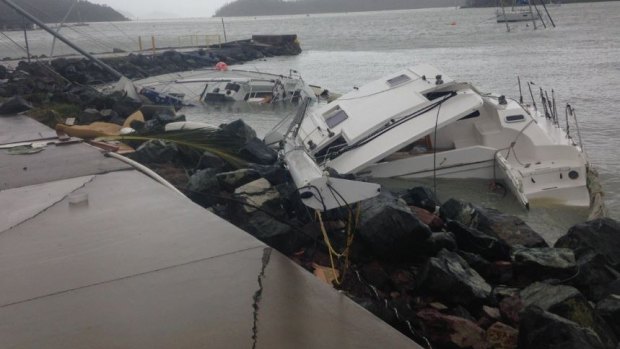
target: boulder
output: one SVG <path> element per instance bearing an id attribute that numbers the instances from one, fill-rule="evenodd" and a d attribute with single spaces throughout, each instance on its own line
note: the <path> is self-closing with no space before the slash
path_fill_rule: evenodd
<path id="1" fill-rule="evenodd" d="M 7 79 L 8 75 L 8 70 L 4 65 L 0 64 L 0 80 L 2 80 Z"/>
<path id="2" fill-rule="evenodd" d="M 494 322 L 486 331 L 486 339 L 493 349 L 516 349 L 518 344 L 518 338 L 519 332 L 518 330 L 503 323 L 499 322 Z"/>
<path id="3" fill-rule="evenodd" d="M 574 287 L 561 285 L 557 286 L 541 283 L 535 283 L 520 292 L 520 296 L 523 302 L 526 307 L 535 306 L 544 310 L 573 321 L 583 327 L 592 329 L 598 336 L 603 344 L 609 348 L 615 348 L 618 342 L 613 332 L 584 296 Z"/>
<path id="4" fill-rule="evenodd" d="M 600 315 L 607 323 L 610 326 L 617 338 L 620 338 L 620 295 L 616 294 L 613 294 L 597 303 L 596 308 Z"/>
<path id="5" fill-rule="evenodd" d="M 220 132 L 227 136 L 241 141 L 240 143 L 244 144 L 253 139 L 257 137 L 256 133 L 253 129 L 240 119 L 227 124 L 221 125 L 220 128 Z"/>
<path id="6" fill-rule="evenodd" d="M 221 187 L 226 190 L 232 192 L 237 188 L 244 185 L 261 178 L 260 174 L 256 170 L 250 169 L 241 169 L 235 171 L 219 173 L 216 176 L 217 179 Z"/>
<path id="7" fill-rule="evenodd" d="M 123 126 L 126 118 L 121 118 L 116 112 L 111 109 L 105 109 L 100 111 L 100 113 L 104 120 L 108 122 L 113 123 Z"/>
<path id="8" fill-rule="evenodd" d="M 212 153 L 205 151 L 200 157 L 196 166 L 197 169 L 201 169 L 212 168 L 218 170 L 218 172 L 223 172 L 227 171 L 231 169 L 229 164 L 224 160 L 220 157 Z"/>
<path id="9" fill-rule="evenodd" d="M 293 227 L 278 220 L 262 211 L 257 211 L 247 216 L 247 218 L 236 224 L 241 228 L 268 245 L 287 255 L 297 252 L 301 247 L 306 245 L 311 241 L 308 237 L 297 231 Z"/>
<path id="10" fill-rule="evenodd" d="M 175 161 L 179 154 L 178 146 L 174 143 L 168 142 L 161 140 L 151 140 L 142 144 L 135 152 L 128 155 L 128 157 L 136 161 L 144 164 L 155 163 L 170 163 Z"/>
<path id="11" fill-rule="evenodd" d="M 467 202 L 451 199 L 442 205 L 440 209 L 440 216 L 445 220 L 453 220 L 459 222 L 468 227 L 475 228 L 482 232 L 500 239 L 512 247 L 518 246 L 529 247 L 548 247 L 548 245 L 542 237 L 518 217 L 505 214 L 493 209 L 480 207 Z"/>
<path id="12" fill-rule="evenodd" d="M 219 183 L 216 177 L 217 172 L 212 169 L 207 169 L 203 170 L 200 170 L 193 174 L 189 179 L 187 190 L 191 199 L 204 207 L 208 207 L 214 205 L 218 200 L 217 196 L 219 193 Z"/>
<path id="13" fill-rule="evenodd" d="M 517 294 L 503 298 L 500 302 L 499 305 L 500 312 L 503 318 L 511 325 L 518 326 L 520 321 L 520 314 L 524 308 L 524 304 L 517 292 Z"/>
<path id="14" fill-rule="evenodd" d="M 30 110 L 34 108 L 31 104 L 20 96 L 16 96 L 7 100 L 0 105 L 0 115 L 9 115 L 16 114 Z"/>
<path id="15" fill-rule="evenodd" d="M 519 329 L 518 348 L 524 349 L 608 349 L 601 341 L 597 334 L 589 328 L 585 328 L 574 322 L 559 316 L 543 310 L 535 306 L 529 306 L 522 312 Z"/>
<path id="16" fill-rule="evenodd" d="M 409 189 L 402 195 L 399 197 L 402 199 L 410 206 L 415 206 L 426 210 L 432 213 L 436 211 L 436 207 L 440 205 L 439 201 L 431 188 L 421 186 Z"/>
<path id="17" fill-rule="evenodd" d="M 610 218 L 603 218 L 576 225 L 569 229 L 568 233 L 556 242 L 555 247 L 563 247 L 573 249 L 577 258 L 591 251 L 604 257 L 608 264 L 620 272 L 620 223 Z"/>
<path id="18" fill-rule="evenodd" d="M 439 252 L 444 249 L 451 251 L 457 250 L 457 244 L 455 238 L 453 234 L 449 232 L 434 232 L 425 242 L 426 248 L 424 248 L 425 254 L 429 256 L 434 256 Z"/>
<path id="19" fill-rule="evenodd" d="M 430 258 L 424 266 L 419 276 L 419 286 L 422 291 L 431 296 L 437 297 L 450 303 L 457 304 L 484 303 L 489 297 L 492 290 L 491 286 L 457 254 L 446 250 L 442 250 L 437 257 Z"/>
<path id="20" fill-rule="evenodd" d="M 406 204 L 385 191 L 378 196 L 361 202 L 361 211 L 359 237 L 375 255 L 383 259 L 394 260 L 411 260 L 415 258 L 417 253 L 424 245 L 425 240 L 431 236 L 430 228 L 418 220 Z"/>
<path id="21" fill-rule="evenodd" d="M 243 206 L 241 211 L 247 214 L 256 212 L 258 208 L 263 209 L 275 214 L 282 214 L 282 208 L 280 204 L 280 195 L 276 188 L 272 186 L 270 182 L 263 178 L 256 180 L 237 188 L 234 192 L 236 198 L 242 202 L 249 204 Z"/>
<path id="22" fill-rule="evenodd" d="M 269 147 L 263 142 L 259 139 L 255 137 L 249 140 L 238 150 L 238 154 L 244 159 L 253 163 L 264 165 L 270 165 L 274 163 L 278 160 L 278 156 L 277 152 L 273 149 Z"/>
<path id="23" fill-rule="evenodd" d="M 469 252 L 481 255 L 483 257 L 491 261 L 502 260 L 509 260 L 511 249 L 506 243 L 496 237 L 482 232 L 474 228 L 469 227 L 457 221 L 449 221 L 446 228 L 453 233 L 456 239 L 459 249 Z"/>
<path id="24" fill-rule="evenodd" d="M 592 251 L 590 251 L 581 255 L 577 261 L 577 268 L 579 272 L 571 281 L 571 284 L 582 292 L 589 300 L 597 302 L 604 298 L 611 293 L 615 292 L 620 294 L 620 273 L 609 266 L 605 257 Z M 618 290 L 614 291 L 613 286 L 614 282 L 618 283 Z"/>
<path id="25" fill-rule="evenodd" d="M 434 214 L 430 212 L 425 209 L 414 206 L 409 206 L 411 210 L 417 218 L 425 224 L 428 225 L 431 230 L 435 232 L 439 232 L 443 230 L 444 226 L 444 222 L 439 216 Z"/>
<path id="26" fill-rule="evenodd" d="M 92 122 L 103 121 L 107 119 L 96 109 L 92 108 L 91 108 L 87 108 L 80 113 L 77 119 L 77 123 L 81 125 L 88 125 L 94 123 Z"/>
<path id="27" fill-rule="evenodd" d="M 550 279 L 567 279 L 575 275 L 577 271 L 577 266 L 574 254 L 572 250 L 563 248 L 525 248 L 514 251 L 512 258 L 514 263 L 515 271 L 518 275 L 532 281 L 540 281 Z"/>
<path id="28" fill-rule="evenodd" d="M 472 321 L 452 315 L 446 315 L 434 309 L 423 309 L 415 313 L 421 322 L 427 337 L 433 342 L 443 347 L 458 348 L 485 349 L 490 349 L 491 347 L 487 341 L 485 331 Z"/>

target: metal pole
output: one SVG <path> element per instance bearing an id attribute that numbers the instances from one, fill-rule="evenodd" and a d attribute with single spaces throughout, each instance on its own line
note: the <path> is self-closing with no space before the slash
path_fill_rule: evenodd
<path id="1" fill-rule="evenodd" d="M 46 31 L 57 38 L 64 43 L 97 64 L 102 68 L 106 70 L 119 79 L 125 76 L 113 68 L 82 49 L 74 44 L 59 33 L 57 33 L 52 29 L 44 23 L 17 5 L 11 0 L 0 0 L 10 7 L 14 9 L 22 15 L 39 26 Z"/>
<path id="2" fill-rule="evenodd" d="M 536 110 L 534 111 L 537 111 L 537 107 L 533 94 L 531 87 L 531 82 L 529 82 L 527 83 L 528 87 L 531 97 L 534 109 Z"/>
<path id="3" fill-rule="evenodd" d="M 504 4 L 504 0 L 501 0 L 501 6 L 504 19 L 505 25 L 506 23 L 507 32 L 510 32 L 510 29 L 507 17 L 506 16 L 505 8 Z"/>
<path id="4" fill-rule="evenodd" d="M 533 25 L 535 30 L 537 29 L 536 20 L 534 16 L 533 10 L 532 9 L 531 0 L 528 0 L 528 2 L 530 13 L 530 17 L 531 15 Z"/>
<path id="5" fill-rule="evenodd" d="M 534 3 L 534 7 L 536 11 L 539 18 L 540 18 L 541 22 L 546 30 L 547 27 L 542 15 L 541 14 L 537 6 L 536 7 L 536 3 Z"/>
<path id="6" fill-rule="evenodd" d="M 522 91 L 521 81 L 519 76 L 517 77 L 518 79 L 519 90 L 520 96 L 520 103 L 523 104 L 524 102 Z"/>
<path id="7" fill-rule="evenodd" d="M 544 1 L 541 1 L 541 3 L 547 15 L 550 20 L 553 27 L 555 28 L 556 26 L 550 14 L 549 13 L 545 4 Z"/>
<path id="8" fill-rule="evenodd" d="M 27 32 L 27 23 L 25 17 L 23 20 L 23 24 L 25 43 L 28 63 L 32 62 L 31 61 L 31 57 L 29 47 L 28 37 Z"/>
<path id="9" fill-rule="evenodd" d="M 221 19 L 223 30 L 224 38 L 224 42 L 228 42 L 227 41 L 226 29 L 225 24 L 223 16 Z"/>

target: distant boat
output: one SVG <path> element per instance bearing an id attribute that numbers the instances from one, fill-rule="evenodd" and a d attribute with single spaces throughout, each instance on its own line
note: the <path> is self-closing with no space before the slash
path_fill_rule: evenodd
<path id="1" fill-rule="evenodd" d="M 497 6 L 496 13 L 497 23 L 516 22 L 540 20 L 540 16 L 536 13 L 532 13 L 531 4 L 528 0 L 516 0 L 511 4 L 511 8 L 506 8 L 503 1 L 499 1 Z"/>

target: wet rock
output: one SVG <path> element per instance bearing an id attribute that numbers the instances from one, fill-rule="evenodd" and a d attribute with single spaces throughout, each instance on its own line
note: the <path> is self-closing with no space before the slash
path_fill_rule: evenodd
<path id="1" fill-rule="evenodd" d="M 197 169 L 201 169 L 212 168 L 218 170 L 218 172 L 225 172 L 231 169 L 228 163 L 220 157 L 209 152 L 205 151 L 200 157 L 196 166 Z"/>
<path id="2" fill-rule="evenodd" d="M 276 162 L 278 158 L 277 152 L 273 149 L 269 147 L 263 142 L 259 139 L 255 137 L 249 140 L 240 148 L 238 152 L 241 157 L 246 160 L 255 163 L 265 165 L 270 165 Z"/>
<path id="3" fill-rule="evenodd" d="M 33 109 L 33 106 L 29 102 L 25 100 L 20 96 L 16 96 L 11 98 L 0 104 L 0 115 L 10 115 L 19 113 L 27 111 Z"/>
<path id="4" fill-rule="evenodd" d="M 602 317 L 612 329 L 617 338 L 620 338 L 620 295 L 616 294 L 613 294 L 597 303 L 596 309 Z"/>
<path id="5" fill-rule="evenodd" d="M 376 262 L 363 265 L 360 270 L 360 274 L 367 283 L 380 290 L 384 292 L 388 292 L 391 288 L 391 282 L 390 277 L 383 267 L 379 263 Z"/>
<path id="6" fill-rule="evenodd" d="M 218 202 L 219 184 L 215 176 L 216 172 L 212 169 L 199 170 L 190 177 L 187 187 L 188 196 L 195 202 L 204 207 L 209 207 Z"/>
<path id="7" fill-rule="evenodd" d="M 168 142 L 161 140 L 150 140 L 141 145 L 135 152 L 128 155 L 128 157 L 143 164 L 156 163 L 170 163 L 175 161 L 179 154 L 178 146 L 174 143 Z"/>
<path id="8" fill-rule="evenodd" d="M 524 221 L 517 217 L 505 214 L 493 209 L 484 208 L 462 201 L 452 199 L 442 205 L 440 209 L 440 216 L 445 220 L 452 220 L 457 221 L 468 227 L 475 228 L 482 232 L 500 239 L 512 247 L 518 246 L 529 247 L 548 247 L 547 243 L 540 235 L 528 226 Z"/>
<path id="9" fill-rule="evenodd" d="M 503 323 L 499 322 L 496 322 L 488 328 L 486 332 L 486 339 L 493 349 L 516 349 L 518 344 L 518 338 L 519 332 L 518 330 Z"/>
<path id="10" fill-rule="evenodd" d="M 359 237 L 375 255 L 383 259 L 394 260 L 411 260 L 415 258 L 415 251 L 424 246 L 424 241 L 432 235 L 430 229 L 416 218 L 406 204 L 385 191 L 376 197 L 361 202 L 361 212 Z"/>
<path id="11" fill-rule="evenodd" d="M 597 334 L 604 345 L 609 348 L 615 348 L 618 341 L 613 332 L 588 301 L 578 290 L 573 287 L 567 286 L 556 286 L 543 283 L 535 283 L 521 291 L 520 295 L 523 302 L 526 307 L 535 306 L 567 319 L 573 321 L 583 327 L 590 328 Z"/>
<path id="12" fill-rule="evenodd" d="M 486 334 L 484 330 L 478 326 L 472 321 L 452 315 L 445 315 L 434 309 L 424 309 L 417 312 L 417 316 L 422 322 L 425 332 L 431 341 L 440 345 L 456 348 L 461 348 L 484 349 L 491 348 L 489 344 L 486 340 Z"/>
<path id="13" fill-rule="evenodd" d="M 8 70 L 5 66 L 0 64 L 0 79 L 6 79 L 8 76 Z"/>
<path id="14" fill-rule="evenodd" d="M 515 295 L 507 297 L 501 300 L 499 304 L 499 308 L 503 318 L 510 324 L 513 325 L 518 326 L 520 319 L 520 315 L 521 311 L 525 308 L 525 306 L 519 295 L 515 293 Z"/>
<path id="15" fill-rule="evenodd" d="M 256 171 L 264 178 L 274 185 L 278 185 L 292 182 L 291 181 L 290 174 L 283 166 L 279 165 L 267 165 L 253 164 L 249 164 L 249 168 Z"/>
<path id="16" fill-rule="evenodd" d="M 566 279 L 575 275 L 577 271 L 577 266 L 573 251 L 569 249 L 561 248 L 531 248 L 529 249 L 521 249 L 514 252 L 512 256 L 516 272 L 520 277 L 524 277 L 532 281 L 540 281 L 550 279 Z"/>
<path id="17" fill-rule="evenodd" d="M 447 229 L 453 233 L 460 249 L 472 253 L 478 254 L 491 261 L 502 260 L 509 260 L 511 249 L 508 245 L 501 240 L 493 236 L 484 233 L 474 228 L 468 227 L 457 221 L 450 221 L 447 225 Z"/>
<path id="18" fill-rule="evenodd" d="M 442 219 L 438 216 L 422 208 L 414 206 L 409 206 L 412 211 L 417 218 L 425 224 L 428 225 L 431 230 L 435 232 L 439 232 L 444 228 L 444 223 Z"/>
<path id="19" fill-rule="evenodd" d="M 121 118 L 116 112 L 110 109 L 105 109 L 100 111 L 100 113 L 104 120 L 108 122 L 113 123 L 123 126 L 126 118 Z"/>
<path id="20" fill-rule="evenodd" d="M 610 218 L 603 218 L 576 225 L 571 228 L 566 235 L 561 238 L 556 242 L 555 247 L 563 247 L 572 249 L 578 258 L 583 255 L 589 252 L 593 252 L 599 254 L 605 258 L 608 264 L 620 272 L 620 223 Z"/>
<path id="21" fill-rule="evenodd" d="M 278 191 L 265 179 L 261 178 L 237 188 L 234 193 L 236 198 L 249 205 L 243 205 L 242 210 L 246 213 L 253 213 L 257 211 L 257 207 L 274 213 L 283 211 L 280 205 L 280 196 Z"/>
<path id="22" fill-rule="evenodd" d="M 401 199 L 402 199 L 410 206 L 415 206 L 426 210 L 432 213 L 436 211 L 436 207 L 440 205 L 439 201 L 436 196 L 432 189 L 427 187 L 413 187 L 415 188 L 408 189 L 405 194 L 401 195 Z"/>
<path id="23" fill-rule="evenodd" d="M 256 211 L 251 214 L 243 221 L 237 223 L 241 228 L 251 234 L 258 239 L 281 252 L 288 255 L 298 251 L 301 247 L 306 245 L 310 242 L 308 237 L 302 234 L 289 225 L 277 220 L 272 216 L 260 211 Z"/>
<path id="24" fill-rule="evenodd" d="M 243 121 L 239 119 L 228 124 L 222 125 L 220 127 L 220 132 L 227 136 L 242 141 L 239 143 L 245 144 L 257 136 L 255 131 Z"/>
<path id="25" fill-rule="evenodd" d="M 244 185 L 261 178 L 260 174 L 256 170 L 250 169 L 235 170 L 237 171 L 218 173 L 216 177 L 221 187 L 226 190 L 232 192 L 237 188 Z"/>
<path id="26" fill-rule="evenodd" d="M 104 121 L 105 117 L 96 109 L 92 108 L 87 108 L 81 113 L 80 114 L 77 119 L 77 123 L 81 125 L 88 125 L 94 122 L 100 121 Z"/>
<path id="27" fill-rule="evenodd" d="M 444 249 L 451 251 L 455 251 L 457 248 L 457 244 L 455 238 L 453 234 L 449 232 L 434 232 L 425 242 L 426 248 L 424 249 L 426 254 L 430 256 L 434 256 L 440 251 Z"/>
<path id="28" fill-rule="evenodd" d="M 613 283 L 617 280 L 619 288 L 616 292 L 620 294 L 620 273 L 609 266 L 605 257 L 590 251 L 581 255 L 577 261 L 577 266 L 578 272 L 575 277 L 571 280 L 571 284 L 582 292 L 589 300 L 598 301 L 604 298 L 609 294 L 614 292 L 612 288 Z"/>
<path id="29" fill-rule="evenodd" d="M 423 268 L 420 275 L 419 284 L 422 291 L 430 295 L 435 296 L 454 304 L 459 304 L 482 303 L 488 299 L 492 290 L 491 286 L 457 254 L 446 250 L 442 250 L 437 257 L 430 258 Z"/>
<path id="30" fill-rule="evenodd" d="M 482 276 L 486 279 L 485 275 L 487 275 L 491 269 L 491 262 L 480 256 L 476 254 L 467 252 L 460 250 L 456 250 L 456 253 L 467 262 L 467 264 Z"/>
<path id="31" fill-rule="evenodd" d="M 122 118 L 126 118 L 132 114 L 136 111 L 139 110 L 143 103 L 135 101 L 128 97 L 124 96 L 115 99 L 115 102 L 111 109 L 112 109 Z"/>
<path id="32" fill-rule="evenodd" d="M 518 348 L 523 349 L 603 349 L 607 348 L 601 341 L 595 332 L 588 328 L 585 328 L 574 322 L 559 316 L 543 310 L 535 306 L 529 306 L 521 315 L 521 319 L 519 329 Z"/>

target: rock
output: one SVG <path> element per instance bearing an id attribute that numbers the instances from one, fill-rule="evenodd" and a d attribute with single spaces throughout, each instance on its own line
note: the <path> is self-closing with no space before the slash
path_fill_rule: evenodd
<path id="1" fill-rule="evenodd" d="M 264 212 L 256 211 L 249 215 L 247 219 L 239 223 L 240 227 L 258 239 L 270 246 L 287 255 L 297 252 L 301 247 L 308 244 L 311 240 L 299 232 L 295 231 L 291 226 L 277 220 Z"/>
<path id="2" fill-rule="evenodd" d="M 492 319 L 499 320 L 501 317 L 500 309 L 492 307 L 484 305 L 482 308 L 484 315 L 487 316 Z"/>
<path id="3" fill-rule="evenodd" d="M 427 187 L 413 187 L 415 188 L 408 189 L 407 192 L 399 197 L 402 199 L 410 206 L 415 206 L 426 210 L 432 213 L 436 211 L 436 207 L 440 205 L 439 201 L 436 196 L 432 189 Z"/>
<path id="4" fill-rule="evenodd" d="M 596 309 L 602 317 L 612 329 L 617 338 L 620 338 L 620 295 L 616 294 L 613 294 L 597 303 Z"/>
<path id="5" fill-rule="evenodd" d="M 425 242 L 426 248 L 424 248 L 425 254 L 429 256 L 434 256 L 440 251 L 444 249 L 451 251 L 457 250 L 457 244 L 455 238 L 453 234 L 449 232 L 434 232 Z"/>
<path id="6" fill-rule="evenodd" d="M 449 221 L 446 228 L 453 233 L 456 239 L 459 248 L 462 250 L 473 253 L 478 254 L 491 261 L 502 260 L 509 260 L 511 249 L 505 242 L 493 236 L 484 233 L 476 229 L 468 227 L 457 221 Z"/>
<path id="7" fill-rule="evenodd" d="M 4 65 L 0 64 L 0 79 L 3 80 L 7 78 L 8 76 L 8 70 Z"/>
<path id="8" fill-rule="evenodd" d="M 515 267 L 515 271 L 520 277 L 524 277 L 532 281 L 540 281 L 550 279 L 558 279 L 563 280 L 576 275 L 577 267 L 574 254 L 572 250 L 563 248 L 526 248 L 518 250 L 513 253 L 512 258 Z"/>
<path id="9" fill-rule="evenodd" d="M 116 112 L 110 109 L 105 109 L 100 111 L 100 113 L 104 120 L 108 122 L 113 123 L 123 126 L 126 118 L 121 118 Z"/>
<path id="10" fill-rule="evenodd" d="M 128 155 L 128 157 L 136 161 L 144 164 L 155 163 L 170 163 L 175 161 L 179 154 L 179 150 L 176 144 L 160 140 L 151 140 L 142 144 L 135 152 Z"/>
<path id="11" fill-rule="evenodd" d="M 263 142 L 259 139 L 255 137 L 249 140 L 239 149 L 238 153 L 242 158 L 246 160 L 257 164 L 266 165 L 270 165 L 276 162 L 278 158 L 277 152 L 273 149 L 269 147 Z"/>
<path id="12" fill-rule="evenodd" d="M 457 254 L 446 250 L 442 250 L 437 257 L 430 258 L 421 271 L 418 282 L 422 291 L 434 297 L 438 297 L 453 304 L 459 304 L 482 303 L 488 299 L 492 290 L 491 286 Z"/>
<path id="13" fill-rule="evenodd" d="M 217 196 L 219 193 L 219 184 L 215 176 L 217 173 L 212 169 L 199 170 L 191 176 L 190 176 L 187 188 L 189 194 L 188 196 L 195 202 L 204 207 L 209 207 L 215 204 L 218 200 Z"/>
<path id="14" fill-rule="evenodd" d="M 116 99 L 114 104 L 111 108 L 122 118 L 126 118 L 138 110 L 139 110 L 143 103 L 135 101 L 128 97 L 124 96 Z"/>
<path id="15" fill-rule="evenodd" d="M 432 235 L 430 229 L 416 218 L 405 203 L 399 200 L 384 190 L 379 196 L 361 202 L 361 211 L 359 237 L 375 255 L 383 259 L 394 260 L 413 260 L 416 256 L 415 251 L 419 251 L 424 245 L 424 241 Z"/>
<path id="16" fill-rule="evenodd" d="M 488 275 L 488 274 L 491 269 L 491 263 L 484 258 L 476 254 L 467 252 L 460 250 L 456 250 L 456 253 L 467 262 L 467 264 L 482 276 Z"/>
<path id="17" fill-rule="evenodd" d="M 596 302 L 604 298 L 609 294 L 614 292 L 613 288 L 614 281 L 618 283 L 618 290 L 616 292 L 620 294 L 620 280 L 615 281 L 620 278 L 619 273 L 609 266 L 605 257 L 592 251 L 583 254 L 578 258 L 577 263 L 578 274 L 571 280 L 571 284 L 582 292 L 588 299 Z"/>
<path id="18" fill-rule="evenodd" d="M 568 233 L 556 242 L 555 247 L 563 247 L 572 249 L 578 258 L 590 251 L 599 254 L 605 258 L 608 264 L 620 272 L 620 223 L 610 218 L 603 218 L 576 225 L 569 229 Z"/>
<path id="19" fill-rule="evenodd" d="M 435 232 L 439 232 L 444 228 L 444 223 L 442 219 L 438 216 L 422 208 L 414 206 L 409 206 L 411 210 L 418 219 L 425 224 L 429 226 L 430 229 Z"/>
<path id="20" fill-rule="evenodd" d="M 240 119 L 227 124 L 220 126 L 220 131 L 227 136 L 241 141 L 240 144 L 245 144 L 249 141 L 253 139 L 257 136 L 255 131 L 249 126 Z"/>
<path id="21" fill-rule="evenodd" d="M 92 108 L 87 108 L 81 113 L 80 114 L 77 119 L 77 123 L 81 125 L 88 125 L 94 122 L 100 121 L 104 121 L 105 117 L 96 109 Z"/>
<path id="22" fill-rule="evenodd" d="M 574 322 L 541 309 L 535 306 L 531 306 L 526 308 L 521 317 L 519 329 L 518 348 L 523 349 L 603 349 L 607 348 L 601 341 L 595 332 L 588 328 L 585 328 Z"/>
<path id="23" fill-rule="evenodd" d="M 292 182 L 289 172 L 283 166 L 279 165 L 267 165 L 253 164 L 249 164 L 249 168 L 256 171 L 264 178 L 274 185 L 286 184 Z"/>
<path id="24" fill-rule="evenodd" d="M 197 169 L 201 169 L 212 168 L 218 170 L 218 172 L 225 172 L 230 170 L 230 165 L 224 160 L 222 158 L 207 151 L 205 151 L 201 156 L 196 166 Z"/>
<path id="25" fill-rule="evenodd" d="M 518 326 L 520 319 L 520 315 L 519 315 L 524 308 L 525 307 L 518 293 L 507 297 L 501 300 L 499 304 L 499 308 L 503 318 L 508 321 L 509 324 Z"/>
<path id="26" fill-rule="evenodd" d="M 486 339 L 489 344 L 495 349 L 516 349 L 518 344 L 518 338 L 519 332 L 518 330 L 500 322 L 496 322 L 488 328 L 486 332 Z"/>
<path id="27" fill-rule="evenodd" d="M 261 178 L 260 174 L 256 170 L 250 169 L 242 169 L 238 170 L 229 172 L 218 173 L 216 177 L 221 187 L 226 190 L 232 192 L 237 188 L 244 185 Z"/>
<path id="28" fill-rule="evenodd" d="M 280 203 L 280 194 L 266 179 L 262 178 L 239 187 L 235 191 L 235 197 L 250 205 L 243 205 L 242 211 L 246 213 L 253 213 L 257 210 L 256 207 L 263 209 L 265 209 L 270 212 L 281 212 L 282 210 Z"/>
<path id="29" fill-rule="evenodd" d="M 33 109 L 34 108 L 29 102 L 25 100 L 20 96 L 16 96 L 7 100 L 0 105 L 0 115 L 9 115 L 16 114 Z"/>
<path id="30" fill-rule="evenodd" d="M 521 299 L 526 307 L 535 306 L 567 319 L 573 321 L 583 327 L 590 328 L 597 334 L 604 345 L 609 348 L 615 348 L 618 341 L 613 332 L 588 301 L 578 290 L 570 286 L 555 286 L 543 283 L 535 283 L 520 292 Z"/>
<path id="31" fill-rule="evenodd" d="M 445 315 L 434 309 L 424 309 L 417 312 L 417 316 L 421 321 L 426 334 L 432 342 L 444 346 L 455 348 L 488 349 L 492 348 L 486 340 L 486 332 L 472 321 L 452 315 Z"/>
<path id="32" fill-rule="evenodd" d="M 472 224 L 476 209 L 472 204 L 455 199 L 451 199 L 446 202 L 440 206 L 440 217 L 445 221 L 452 220 L 457 221 L 467 226 L 472 226 Z"/>

